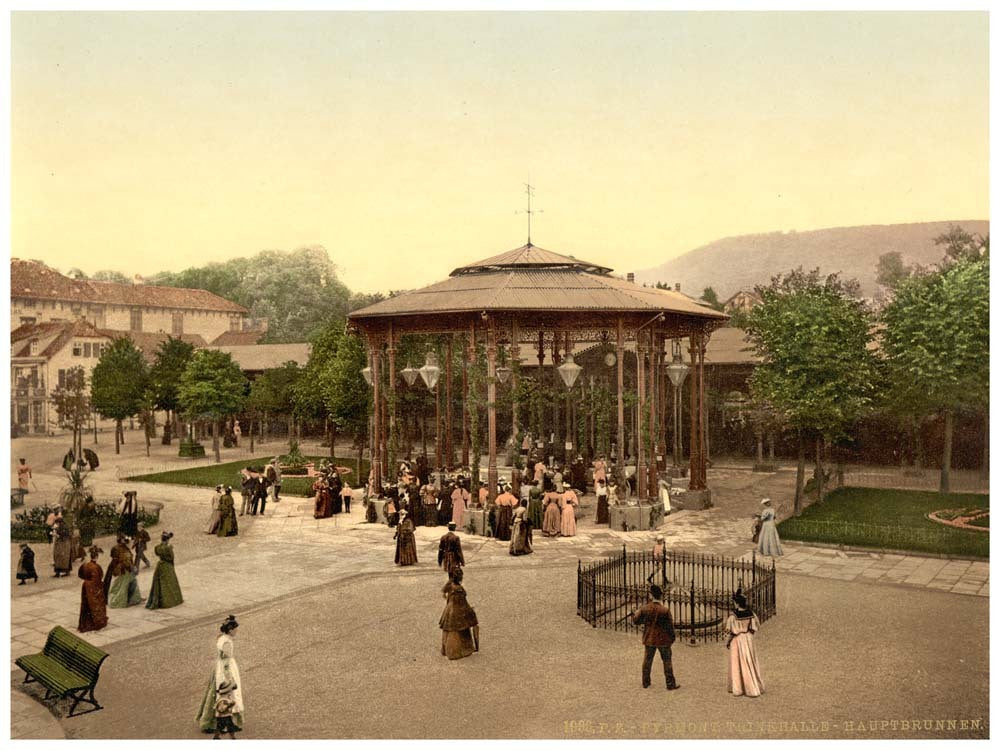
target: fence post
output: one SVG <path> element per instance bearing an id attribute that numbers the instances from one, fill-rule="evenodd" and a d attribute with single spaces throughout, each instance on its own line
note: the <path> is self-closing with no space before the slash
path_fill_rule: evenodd
<path id="1" fill-rule="evenodd" d="M 596 600 L 597 582 L 597 576 L 600 571 L 595 571 L 595 575 L 591 577 L 589 582 L 591 598 L 591 623 L 593 628 L 597 628 L 597 604 Z"/>
<path id="2" fill-rule="evenodd" d="M 582 600 L 582 580 L 581 576 L 582 572 L 582 562 L 578 557 L 578 568 L 577 575 L 578 579 L 577 594 L 577 602 L 578 616 L 581 612 Z"/>
<path id="3" fill-rule="evenodd" d="M 756 581 L 756 550 L 752 550 L 752 559 L 751 563 L 752 567 L 752 585 L 755 585 Z"/>
<path id="4" fill-rule="evenodd" d="M 776 577 L 775 562 L 772 557 L 771 576 L 770 586 L 771 590 L 771 596 L 772 614 L 776 614 Z"/>
<path id="5" fill-rule="evenodd" d="M 695 582 L 692 574 L 690 593 L 690 636 L 689 645 L 694 646 L 698 644 L 695 636 Z"/>

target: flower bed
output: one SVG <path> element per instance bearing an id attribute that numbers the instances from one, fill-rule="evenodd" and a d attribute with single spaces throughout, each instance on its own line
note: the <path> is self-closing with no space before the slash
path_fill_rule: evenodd
<path id="1" fill-rule="evenodd" d="M 48 543 L 48 527 L 45 522 L 53 507 L 46 506 L 36 506 L 14 516 L 11 521 L 11 541 Z M 95 538 L 117 533 L 120 518 L 116 503 L 111 502 L 96 503 L 96 512 L 94 520 Z M 148 528 L 157 524 L 162 507 L 160 503 L 151 502 L 140 506 L 137 517 L 139 523 L 143 523 Z M 65 513 L 64 517 L 72 527 L 74 521 L 72 513 Z"/>

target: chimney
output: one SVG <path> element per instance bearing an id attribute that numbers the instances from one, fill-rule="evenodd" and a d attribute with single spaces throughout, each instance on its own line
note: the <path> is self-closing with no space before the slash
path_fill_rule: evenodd
<path id="1" fill-rule="evenodd" d="M 633 284 L 635 280 L 633 272 L 628 272 L 627 275 L 627 281 Z"/>
<path id="2" fill-rule="evenodd" d="M 681 290 L 681 285 L 678 281 L 676 284 L 675 282 L 675 291 L 680 292 Z"/>

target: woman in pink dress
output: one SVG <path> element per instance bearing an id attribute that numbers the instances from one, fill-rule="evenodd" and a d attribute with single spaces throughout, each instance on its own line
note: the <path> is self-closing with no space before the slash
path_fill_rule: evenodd
<path id="1" fill-rule="evenodd" d="M 758 665 L 753 636 L 760 626 L 758 619 L 749 606 L 739 588 L 732 598 L 734 607 L 725 624 L 725 628 L 729 635 L 726 646 L 729 651 L 729 666 L 727 682 L 727 690 L 735 696 L 757 697 L 765 692 Z"/>
<path id="2" fill-rule="evenodd" d="M 464 529 L 464 513 L 471 499 L 471 496 L 468 490 L 464 488 L 463 484 L 459 483 L 453 491 L 451 496 L 452 502 L 452 520 L 459 529 Z"/>
<path id="3" fill-rule="evenodd" d="M 575 492 L 571 489 L 567 489 L 561 496 L 562 509 L 561 514 L 561 535 L 565 537 L 571 537 L 576 535 L 577 526 L 576 528 L 575 507 L 579 506 L 579 501 Z"/>
<path id="4" fill-rule="evenodd" d="M 600 480 L 606 481 L 606 464 L 603 456 L 593 462 L 593 477 L 595 488 Z"/>
<path id="5" fill-rule="evenodd" d="M 542 528 L 543 536 L 559 536 L 561 530 L 562 518 L 561 494 L 554 491 L 550 491 L 545 493 L 543 501 L 544 503 L 544 514 Z"/>

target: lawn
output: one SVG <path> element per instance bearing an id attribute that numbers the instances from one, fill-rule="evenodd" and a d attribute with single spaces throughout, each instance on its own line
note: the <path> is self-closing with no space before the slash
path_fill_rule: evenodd
<path id="1" fill-rule="evenodd" d="M 982 557 L 989 558 L 989 535 L 981 532 L 947 527 L 927 519 L 926 514 L 932 511 L 951 508 L 989 508 L 989 495 L 966 494 L 866 488 L 839 488 L 827 496 L 823 503 L 808 506 L 800 516 L 787 519 L 779 524 L 779 533 L 784 539 L 841 544 L 870 548 Z"/>
<path id="2" fill-rule="evenodd" d="M 203 487 L 213 487 L 218 484 L 227 484 L 238 490 L 241 478 L 239 473 L 241 469 L 248 465 L 260 465 L 264 459 L 250 461 L 244 460 L 131 477 L 130 481 L 170 484 Z M 315 480 L 302 476 L 284 475 L 282 479 L 282 495 L 310 496 L 312 484 Z M 356 459 L 333 458 L 333 462 L 338 465 L 350 467 L 353 471 L 344 478 L 353 486 L 358 486 L 359 481 L 355 474 Z M 331 461 L 328 456 L 308 456 L 307 460 L 317 462 L 323 460 Z M 366 478 L 369 469 L 368 461 L 361 461 L 362 475 Z"/>

